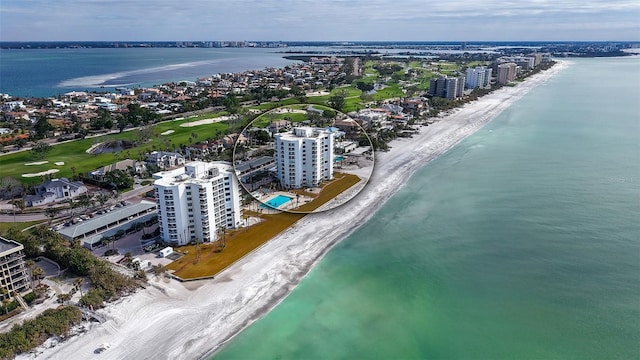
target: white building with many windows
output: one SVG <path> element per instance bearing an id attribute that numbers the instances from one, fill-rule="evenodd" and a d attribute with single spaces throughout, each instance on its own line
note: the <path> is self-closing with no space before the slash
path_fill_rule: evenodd
<path id="1" fill-rule="evenodd" d="M 321 181 L 333 179 L 334 154 L 334 133 L 326 129 L 307 127 L 298 127 L 288 132 L 276 134 L 274 138 L 277 169 L 277 177 L 284 188 L 314 187 L 319 185 Z"/>
<path id="2" fill-rule="evenodd" d="M 489 86 L 492 74 L 492 69 L 479 66 L 474 68 L 468 68 L 466 71 L 466 87 L 472 89 L 477 88 L 481 88 Z"/>
<path id="3" fill-rule="evenodd" d="M 226 162 L 207 162 L 196 161 L 187 163 L 184 167 L 154 174 L 154 185 L 158 211 L 159 223 L 162 239 L 175 245 L 184 245 L 193 241 L 214 242 L 224 229 L 236 228 L 242 225 L 242 216 L 240 204 L 240 188 L 231 164 Z"/>

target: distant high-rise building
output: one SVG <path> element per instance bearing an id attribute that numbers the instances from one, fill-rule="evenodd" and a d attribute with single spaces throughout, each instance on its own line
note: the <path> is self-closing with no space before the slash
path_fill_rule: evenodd
<path id="1" fill-rule="evenodd" d="M 444 98 L 453 99 L 463 96 L 465 77 L 450 77 L 442 76 L 437 78 L 430 81 L 430 87 L 429 94 L 434 97 L 440 97 Z"/>
<path id="2" fill-rule="evenodd" d="M 503 63 L 498 65 L 497 80 L 498 83 L 504 85 L 515 79 L 516 75 L 516 71 L 517 65 L 514 63 Z"/>
<path id="3" fill-rule="evenodd" d="M 493 72 L 493 69 L 491 68 L 486 68 L 485 70 L 485 74 L 484 81 L 482 87 L 489 87 L 491 84 L 491 80 Z"/>
<path id="4" fill-rule="evenodd" d="M 467 88 L 480 88 L 485 87 L 490 85 L 490 81 L 492 73 L 492 69 L 483 67 L 477 67 L 475 68 L 468 68 L 466 71 L 466 82 L 465 84 Z"/>
<path id="5" fill-rule="evenodd" d="M 161 236 L 167 242 L 179 245 L 184 245 L 197 239 L 203 242 L 215 241 L 217 234 L 221 229 L 237 228 L 241 225 L 240 188 L 231 164 L 226 162 L 207 162 L 196 161 L 187 163 L 184 167 L 176 169 L 153 174 L 156 200 L 158 207 L 158 214 Z"/>
<path id="6" fill-rule="evenodd" d="M 455 99 L 457 93 L 458 87 L 458 82 L 456 78 L 447 78 L 446 83 L 446 88 L 445 97 L 448 99 Z"/>
<path id="7" fill-rule="evenodd" d="M 532 57 L 534 59 L 534 63 L 533 66 L 536 67 L 542 62 L 542 60 L 543 54 L 539 53 L 532 53 L 527 55 L 528 57 Z"/>
<path id="8" fill-rule="evenodd" d="M 322 180 L 333 180 L 334 146 L 334 134 L 324 129 L 305 127 L 299 127 L 287 132 L 274 135 L 276 155 L 277 176 L 282 186 L 288 188 L 313 187 L 319 185 Z"/>
<path id="9" fill-rule="evenodd" d="M 463 97 L 464 93 L 465 76 L 461 76 L 456 79 L 456 88 L 455 97 L 458 98 Z"/>
<path id="10" fill-rule="evenodd" d="M 440 77 L 432 79 L 431 78 L 430 85 L 429 94 L 434 97 L 442 97 L 444 98 L 446 94 L 446 83 L 447 77 L 445 76 L 440 76 Z"/>

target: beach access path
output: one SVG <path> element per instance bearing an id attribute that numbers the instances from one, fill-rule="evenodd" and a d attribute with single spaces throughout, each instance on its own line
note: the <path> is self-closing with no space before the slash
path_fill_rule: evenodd
<path id="1" fill-rule="evenodd" d="M 17 358 L 53 358 L 60 359 L 91 358 L 101 343 L 111 343 L 111 348 L 99 355 L 101 359 L 188 359 L 205 358 L 242 330 L 265 314 L 285 298 L 310 270 L 332 247 L 369 219 L 418 168 L 436 158 L 479 129 L 535 87 L 544 83 L 552 76 L 567 66 L 568 62 L 560 62 L 550 69 L 535 75 L 513 87 L 505 87 L 464 106 L 427 127 L 422 127 L 420 133 L 411 138 L 393 141 L 389 152 L 376 154 L 376 164 L 368 186 L 347 204 L 329 211 L 308 215 L 292 227 L 228 268 L 213 280 L 181 284 L 174 280 L 155 279 L 152 274 L 148 287 L 99 311 L 108 318 L 104 324 L 91 324 L 85 334 L 74 337 L 51 348 L 40 348 L 37 354 L 24 354 Z"/>

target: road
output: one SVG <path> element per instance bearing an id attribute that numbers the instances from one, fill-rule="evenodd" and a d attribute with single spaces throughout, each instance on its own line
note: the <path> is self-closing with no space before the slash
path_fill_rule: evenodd
<path id="1" fill-rule="evenodd" d="M 43 221 L 50 220 L 44 213 L 34 213 L 32 214 L 16 214 L 14 218 L 14 214 L 0 214 L 0 222 L 7 223 L 20 222 Z M 153 185 L 146 185 L 126 192 L 121 194 L 119 200 L 128 200 L 153 189 Z"/>

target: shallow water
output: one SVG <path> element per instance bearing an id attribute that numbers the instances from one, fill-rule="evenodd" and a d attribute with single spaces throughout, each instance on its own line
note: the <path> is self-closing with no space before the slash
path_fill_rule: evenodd
<path id="1" fill-rule="evenodd" d="M 491 123 L 441 157 L 423 168 L 367 223 L 333 249 L 283 303 L 239 335 L 216 355 L 216 359 L 436 358 L 489 359 L 590 359 L 636 358 L 640 352 L 640 140 L 640 58 L 572 60 L 572 65 L 510 107 Z"/>

